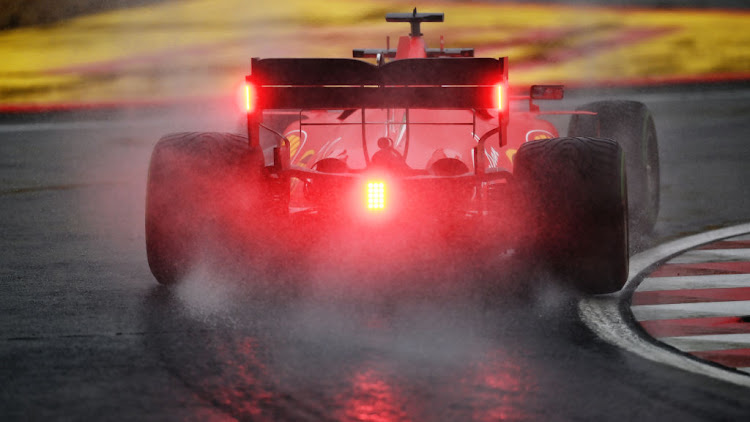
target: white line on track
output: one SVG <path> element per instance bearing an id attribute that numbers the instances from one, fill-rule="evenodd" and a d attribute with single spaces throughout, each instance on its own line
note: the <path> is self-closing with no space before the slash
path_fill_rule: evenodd
<path id="1" fill-rule="evenodd" d="M 695 318 L 731 316 L 741 316 L 746 314 L 750 308 L 750 301 L 723 301 L 721 302 L 706 302 L 650 305 L 637 305 L 631 307 L 632 313 L 638 321 L 652 320 Z"/>
<path id="2" fill-rule="evenodd" d="M 707 92 L 695 91 L 667 92 L 662 92 L 646 93 L 642 96 L 644 100 L 651 102 L 691 101 L 715 101 L 738 100 L 744 100 L 750 97 L 750 90 L 729 90 L 725 91 L 719 90 Z"/>
<path id="3" fill-rule="evenodd" d="M 731 288 L 750 287 L 750 275 L 746 274 L 721 274 L 719 275 L 689 276 L 669 277 L 657 277 L 645 278 L 638 288 L 638 292 L 651 291 L 695 289 Z"/>
<path id="4" fill-rule="evenodd" d="M 703 244 L 747 233 L 750 233 L 750 222 L 734 226 L 697 234 L 660 245 L 631 257 L 629 278 L 623 291 L 613 294 L 584 298 L 579 303 L 579 313 L 583 322 L 600 337 L 610 343 L 623 348 L 649 360 L 667 364 L 686 371 L 707 376 L 750 388 L 750 377 L 732 371 L 726 370 L 672 351 L 658 344 L 633 330 L 627 321 L 631 318 L 624 313 L 629 310 L 621 311 L 620 304 L 627 301 L 640 280 L 640 274 L 657 262 L 662 261 L 683 251 Z"/>
<path id="5" fill-rule="evenodd" d="M 0 133 L 42 131 L 110 129 L 114 127 L 120 127 L 131 128 L 135 125 L 142 125 L 151 123 L 155 125 L 163 125 L 167 117 L 163 114 L 174 112 L 174 108 L 168 107 L 168 111 L 158 110 L 156 118 L 152 112 L 146 116 L 137 112 L 130 114 L 128 110 L 118 113 L 114 119 L 71 121 L 0 124 Z M 691 102 L 722 101 L 744 101 L 750 98 L 750 89 L 737 88 L 732 90 L 707 90 L 641 93 L 633 94 L 634 98 L 647 103 Z M 186 122 L 181 122 L 181 126 L 174 129 L 179 131 L 198 130 L 202 128 L 212 128 L 216 127 L 216 121 L 203 116 L 200 124 L 196 124 L 195 113 L 191 112 L 179 112 L 179 104 L 173 117 L 168 117 L 173 120 L 182 117 L 190 117 Z M 567 101 L 561 103 L 561 108 L 575 107 L 573 101 L 577 104 L 600 100 L 602 96 L 578 95 L 573 94 Z M 217 130 L 237 130 L 233 127 L 225 128 L 223 123 Z M 81 110 L 80 114 L 86 114 L 87 110 Z"/>
<path id="6" fill-rule="evenodd" d="M 639 93 L 637 96 L 638 100 L 647 103 L 652 103 L 687 102 L 702 103 L 709 101 L 746 101 L 750 96 L 750 90 L 745 89 L 722 90 L 719 89 L 710 91 L 699 91 L 701 90 L 689 91 L 657 92 Z M 582 94 L 578 95 L 575 90 L 571 90 L 571 95 L 568 96 L 566 102 L 584 103 L 598 100 L 602 97 Z"/>
<path id="7" fill-rule="evenodd" d="M 669 260 L 668 263 L 673 264 L 702 263 L 709 262 L 723 262 L 746 261 L 750 261 L 750 249 L 714 249 L 712 250 L 695 250 L 686 252 L 673 259 Z"/>
<path id="8" fill-rule="evenodd" d="M 0 124 L 0 133 L 15 132 L 57 131 L 60 130 L 87 130 L 110 129 L 114 127 L 128 127 L 132 126 L 132 122 L 120 122 L 119 123 L 104 120 L 100 121 L 88 121 L 66 122 L 35 123 L 13 124 Z"/>
<path id="9" fill-rule="evenodd" d="M 140 129 L 154 128 L 178 131 L 203 130 L 207 129 L 224 131 L 231 130 L 237 130 L 240 126 L 234 127 L 227 123 L 225 119 L 217 120 L 206 116 L 196 117 L 190 110 L 180 114 L 176 112 L 169 115 L 160 114 L 156 117 L 151 116 L 119 114 L 112 117 L 99 120 L 64 121 L 54 122 L 12 123 L 4 124 L 0 123 L 0 133 L 18 133 L 48 131 L 85 130 Z"/>
<path id="10" fill-rule="evenodd" d="M 704 335 L 690 336 L 662 337 L 658 339 L 660 341 L 686 352 L 692 352 L 713 351 L 735 349 L 743 349 L 747 348 L 750 341 L 750 334 L 746 333 L 740 333 L 738 334 Z"/>

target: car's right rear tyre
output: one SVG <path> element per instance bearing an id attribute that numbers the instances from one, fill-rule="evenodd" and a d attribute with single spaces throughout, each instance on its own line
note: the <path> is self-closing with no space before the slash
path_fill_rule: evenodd
<path id="1" fill-rule="evenodd" d="M 619 290 L 627 279 L 629 258 L 628 247 L 627 198 L 624 157 L 621 147 L 612 140 L 578 137 L 540 140 L 528 142 L 522 145 L 515 157 L 515 180 L 523 202 L 528 224 L 525 229 L 533 233 L 529 258 L 550 267 L 556 274 L 582 292 L 590 294 L 610 293 Z"/>
<path id="2" fill-rule="evenodd" d="M 210 248 L 232 249 L 243 243 L 242 237 L 247 235 L 247 227 L 261 219 L 267 204 L 262 176 L 264 162 L 262 152 L 250 148 L 246 137 L 227 133 L 210 133 L 192 132 L 170 134 L 160 139 L 153 150 L 148 174 L 145 223 L 147 255 L 149 266 L 157 281 L 163 284 L 171 284 L 180 280 L 204 257 Z M 232 251 L 239 256 L 240 251 Z"/>

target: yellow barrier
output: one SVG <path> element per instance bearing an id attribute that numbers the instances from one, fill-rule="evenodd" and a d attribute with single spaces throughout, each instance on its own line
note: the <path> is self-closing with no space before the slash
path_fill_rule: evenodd
<path id="1" fill-rule="evenodd" d="M 385 47 L 385 36 L 390 34 L 394 47 L 398 36 L 408 33 L 408 26 L 385 23 L 384 14 L 391 11 L 410 11 L 413 4 L 400 1 L 290 0 L 273 2 L 238 0 L 188 0 L 84 16 L 54 25 L 0 32 L 0 105 L 175 100 L 232 95 L 249 67 L 249 57 L 329 56 L 350 57 L 352 48 Z M 478 56 L 509 56 L 511 61 L 511 83 L 518 85 L 536 83 L 601 84 L 653 83 L 696 80 L 750 79 L 750 11 L 657 10 L 604 8 L 578 8 L 566 6 L 446 2 L 421 3 L 421 11 L 445 11 L 447 22 L 423 24 L 429 45 L 437 46 L 440 34 L 445 35 L 447 47 L 475 47 Z"/>

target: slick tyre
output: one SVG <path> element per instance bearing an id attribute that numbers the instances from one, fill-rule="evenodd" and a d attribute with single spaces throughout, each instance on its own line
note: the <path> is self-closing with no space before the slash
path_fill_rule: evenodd
<path id="1" fill-rule="evenodd" d="M 576 110 L 593 112 L 597 115 L 573 115 L 570 122 L 568 136 L 585 136 L 612 139 L 618 142 L 624 151 L 628 178 L 628 190 L 631 239 L 637 239 L 636 235 L 647 234 L 653 229 L 659 210 L 660 184 L 658 144 L 654 121 L 647 107 L 640 102 L 619 100 L 594 102 L 581 106 Z"/>
<path id="2" fill-rule="evenodd" d="M 147 184 L 145 225 L 148 263 L 155 278 L 162 284 L 171 284 L 180 280 L 203 257 L 207 249 L 219 245 L 228 249 L 236 245 L 244 221 L 253 220 L 262 209 L 262 180 L 263 156 L 261 152 L 251 150 L 246 137 L 225 133 L 174 133 L 161 138 L 154 148 L 151 158 Z"/>
<path id="3" fill-rule="evenodd" d="M 613 140 L 576 137 L 531 141 L 522 145 L 515 158 L 515 178 L 528 218 L 527 228 L 532 234 L 530 257 L 537 263 L 550 267 L 554 273 L 577 289 L 588 294 L 601 294 L 617 291 L 624 285 L 628 271 L 628 230 L 624 156 L 621 147 Z"/>

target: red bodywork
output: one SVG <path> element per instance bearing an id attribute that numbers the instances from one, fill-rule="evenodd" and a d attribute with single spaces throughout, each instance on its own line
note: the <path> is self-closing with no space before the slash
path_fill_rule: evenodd
<path id="1" fill-rule="evenodd" d="M 417 218 L 421 225 L 431 221 L 467 221 L 479 232 L 491 234 L 475 221 L 491 215 L 493 228 L 508 227 L 497 223 L 517 212 L 512 188 L 513 156 L 523 142 L 559 136 L 555 126 L 542 118 L 532 99 L 562 99 L 562 86 L 534 86 L 529 95 L 510 97 L 507 78 L 508 59 L 475 59 L 471 49 L 428 49 L 412 22 L 412 34 L 400 38 L 397 50 L 355 50 L 355 57 L 374 57 L 377 64 L 355 59 L 252 59 L 252 74 L 247 77 L 248 135 L 251 146 L 264 148 L 269 176 L 279 187 L 278 194 L 290 215 L 327 216 L 344 217 L 347 221 L 362 222 Z M 510 101 L 528 101 L 527 111 L 510 110 Z M 377 206 L 373 206 L 373 195 L 377 196 Z M 372 182 L 379 186 L 374 194 Z"/>

